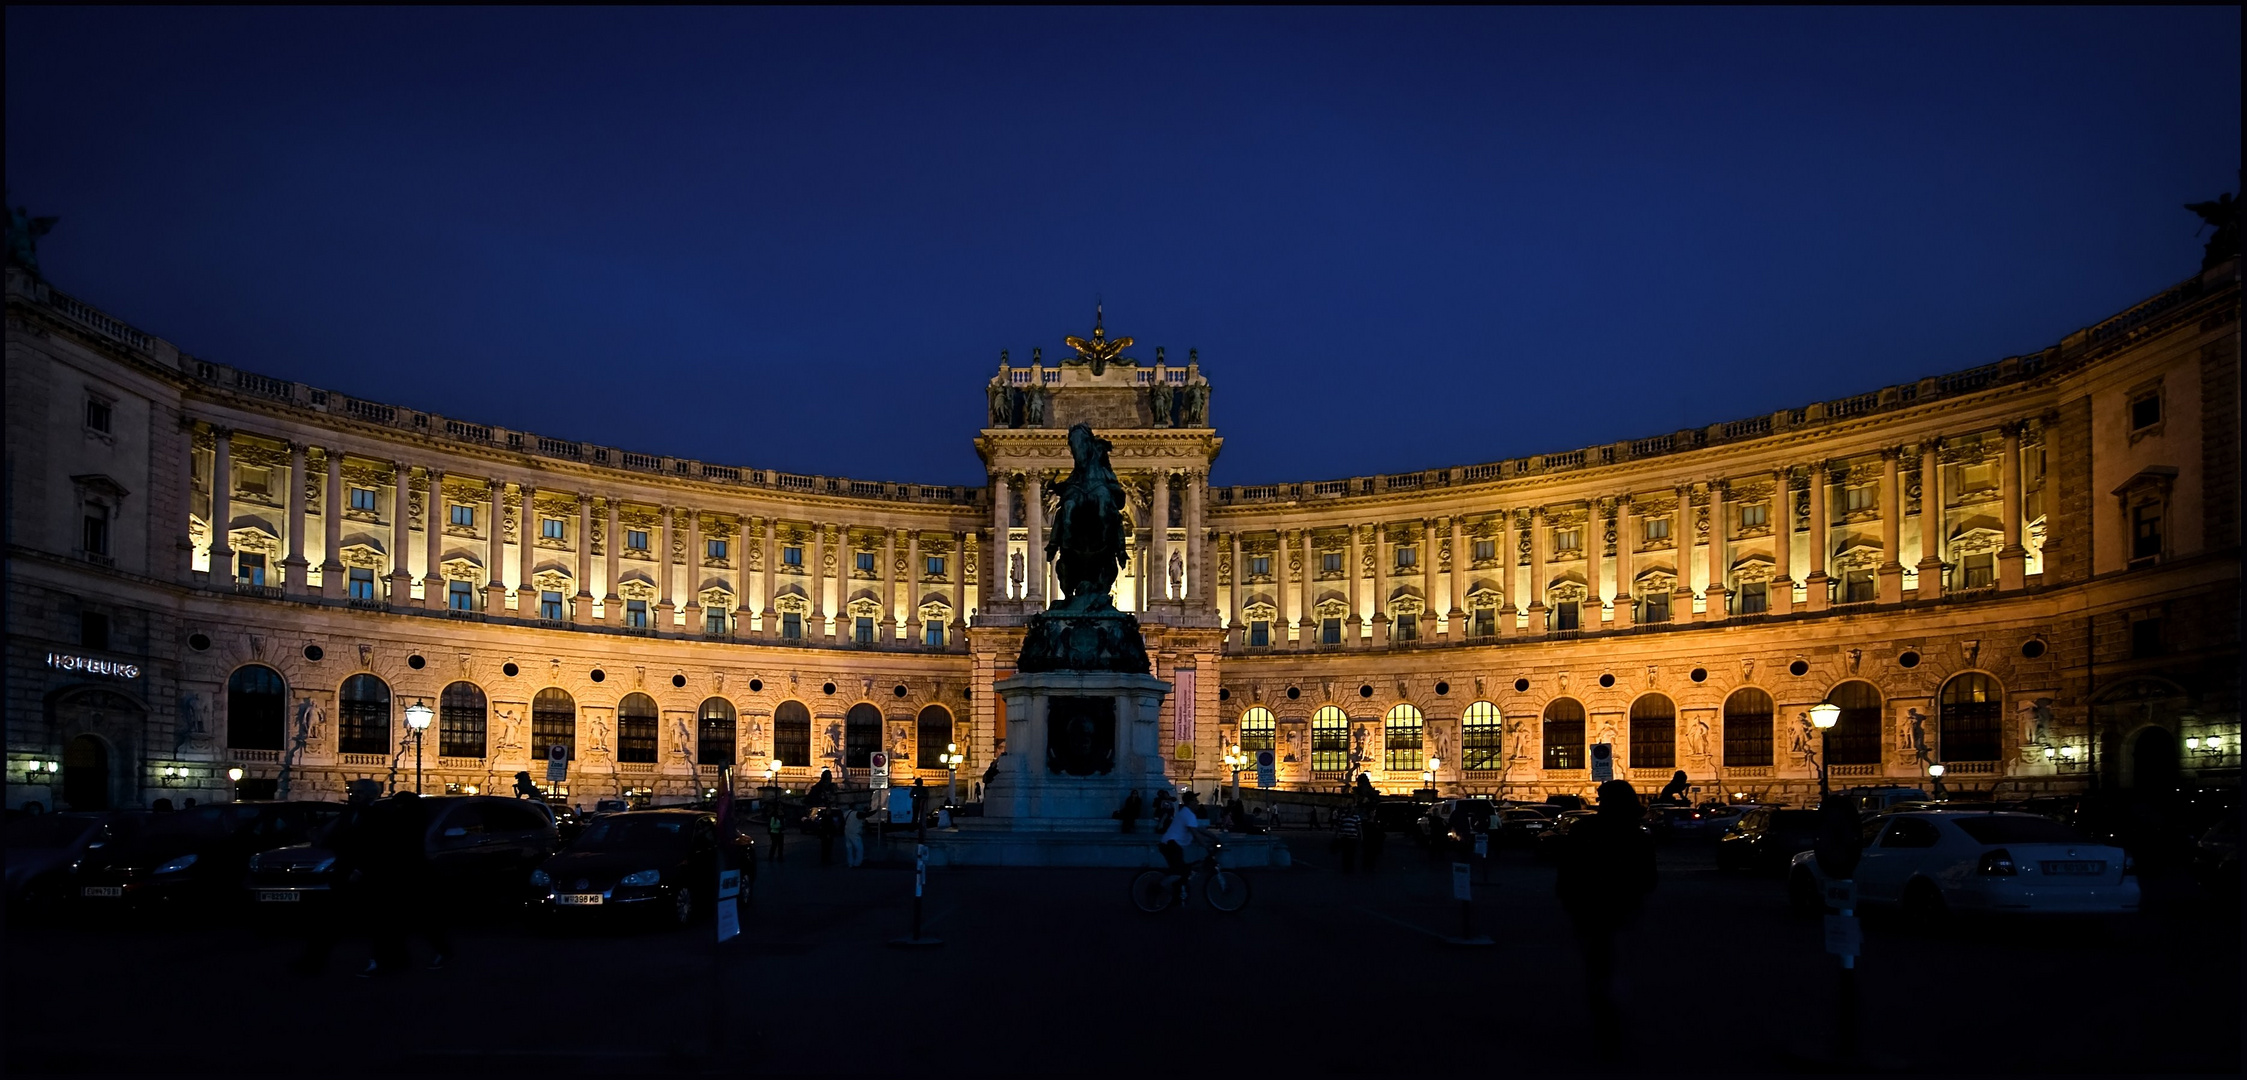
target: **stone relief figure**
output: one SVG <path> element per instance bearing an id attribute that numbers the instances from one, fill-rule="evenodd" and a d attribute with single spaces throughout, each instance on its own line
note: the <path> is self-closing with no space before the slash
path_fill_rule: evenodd
<path id="1" fill-rule="evenodd" d="M 1508 728 L 1512 736 L 1512 748 L 1508 761 L 1521 761 L 1529 759 L 1528 738 L 1527 725 L 1519 721 L 1513 721 Z"/>
<path id="2" fill-rule="evenodd" d="M 1184 558 L 1182 553 L 1174 549 L 1170 553 L 1167 573 L 1171 594 L 1175 596 L 1183 596 Z"/>
<path id="3" fill-rule="evenodd" d="M 1009 577 L 1012 583 L 1014 596 L 1020 596 L 1026 595 L 1025 589 L 1026 571 L 1024 553 L 1017 551 L 1010 554 L 1010 562 Z"/>
<path id="4" fill-rule="evenodd" d="M 1696 719 L 1692 740 L 1692 752 L 1695 757 L 1704 761 L 1711 757 L 1711 729 L 1707 719 L 1704 715 Z"/>
<path id="5" fill-rule="evenodd" d="M 202 752 L 212 749 L 212 737 L 207 725 L 208 715 L 200 693 L 189 691 L 181 694 L 179 700 L 179 717 L 176 727 L 175 754 L 191 750 Z"/>
<path id="6" fill-rule="evenodd" d="M 1206 383 L 1192 385 L 1187 388 L 1187 405 L 1184 426 L 1193 427 L 1206 427 L 1209 388 Z"/>
<path id="7" fill-rule="evenodd" d="M 987 386 L 987 393 L 990 425 L 995 428 L 1008 426 L 1007 389 L 1005 383 L 995 380 Z"/>
<path id="8" fill-rule="evenodd" d="M 501 709 L 495 711 L 499 722 L 495 746 L 501 753 L 510 755 L 520 752 L 523 748 L 520 715 L 513 710 Z"/>
<path id="9" fill-rule="evenodd" d="M 1617 730 L 1614 721 L 1611 719 L 1603 722 L 1598 737 L 1595 742 L 1605 743 L 1611 746 L 1619 745 Z"/>
<path id="10" fill-rule="evenodd" d="M 1927 744 L 1925 728 L 1925 716 L 1918 708 L 1909 708 L 1907 712 L 1908 736 L 1910 748 L 1923 770 L 1931 763 L 1930 751 Z"/>
<path id="11" fill-rule="evenodd" d="M 608 723 L 597 714 L 588 718 L 588 725 L 590 733 L 590 752 L 604 754 L 609 753 L 608 738 Z"/>
<path id="12" fill-rule="evenodd" d="M 1149 403 L 1154 426 L 1159 427 L 1167 427 L 1171 426 L 1172 396 L 1169 387 L 1157 385 L 1150 388 L 1149 395 Z"/>
<path id="13" fill-rule="evenodd" d="M 1045 422 L 1046 400 L 1045 391 L 1041 388 L 1034 388 L 1026 393 L 1026 426 L 1043 427 Z"/>
<path id="14" fill-rule="evenodd" d="M 1815 766 L 1816 758 L 1814 730 L 1806 717 L 1800 717 L 1791 737 L 1790 752 L 1800 758 L 1805 765 Z"/>
<path id="15" fill-rule="evenodd" d="M 697 760 L 694 752 L 696 744 L 692 730 L 684 716 L 677 716 L 675 720 L 675 752 L 691 765 Z"/>
<path id="16" fill-rule="evenodd" d="M 2027 745 L 2023 749 L 2036 748 L 2036 753 L 2041 754 L 2040 748 L 2051 741 L 2052 698 L 2038 698 L 2031 701 L 2024 701 L 2016 708 L 2022 723 L 2022 742 Z"/>

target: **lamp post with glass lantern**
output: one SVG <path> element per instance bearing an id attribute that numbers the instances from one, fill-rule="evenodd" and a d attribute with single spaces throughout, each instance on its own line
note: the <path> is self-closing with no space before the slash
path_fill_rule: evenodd
<path id="1" fill-rule="evenodd" d="M 1223 756 L 1224 763 L 1231 769 L 1233 793 L 1232 797 L 1235 802 L 1240 799 L 1240 773 L 1249 760 L 1236 743 L 1230 747 Z"/>
<path id="2" fill-rule="evenodd" d="M 229 767 L 226 774 L 230 780 L 229 801 L 233 801 L 238 795 L 238 785 L 245 775 L 243 770 L 240 766 Z"/>
<path id="3" fill-rule="evenodd" d="M 1830 793 L 1829 782 L 1830 754 L 1830 732 L 1837 724 L 1842 709 L 1830 702 L 1824 702 L 1810 708 L 1808 712 L 1810 722 L 1820 735 L 1818 758 L 1818 777 L 1821 805 Z"/>
<path id="4" fill-rule="evenodd" d="M 939 758 L 948 771 L 946 805 L 950 807 L 956 800 L 956 778 L 958 769 L 965 759 L 956 743 L 948 743 L 946 751 Z"/>
<path id="5" fill-rule="evenodd" d="M 405 707 L 404 712 L 408 726 L 413 732 L 416 760 L 415 791 L 418 796 L 423 790 L 423 745 L 424 733 L 431 725 L 434 711 L 421 699 L 417 699 L 414 703 Z"/>
<path id="6" fill-rule="evenodd" d="M 1427 790 L 1431 799 L 1437 794 L 1436 787 L 1436 774 L 1441 765 L 1440 757 L 1431 756 L 1427 760 L 1426 767 L 1423 772 L 1424 786 Z"/>

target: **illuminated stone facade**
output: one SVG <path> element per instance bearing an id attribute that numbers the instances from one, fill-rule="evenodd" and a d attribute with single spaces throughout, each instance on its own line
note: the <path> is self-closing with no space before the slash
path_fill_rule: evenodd
<path id="1" fill-rule="evenodd" d="M 714 782 L 720 762 L 801 787 L 820 769 L 888 751 L 895 779 L 946 776 L 935 756 L 956 740 L 970 786 L 1000 749 L 997 695 L 1030 611 L 1055 594 L 1039 569 L 1048 488 L 1068 466 L 1064 429 L 1086 419 L 1111 440 L 1138 530 L 1117 603 L 1140 614 L 1157 675 L 1177 682 L 1162 729 L 1176 779 L 1222 781 L 1227 747 L 1274 748 L 1281 787 L 1330 790 L 1359 769 L 1389 790 L 1437 786 L 1520 795 L 1587 790 L 1586 744 L 1609 741 L 1631 780 L 1798 797 L 1815 783 L 1801 715 L 1821 700 L 1845 706 L 1826 755 L 1837 783 L 1922 782 L 1927 763 L 1945 763 L 1952 786 L 2032 788 L 2237 775 L 2238 266 L 2229 262 L 2040 352 L 1916 383 L 1674 434 L 1421 473 L 1223 489 L 1206 482 L 1221 445 L 1200 361 L 1132 360 L 1098 333 L 1065 363 L 1001 361 L 975 443 L 993 483 L 974 489 L 803 476 L 565 442 L 275 380 L 186 354 L 12 270 L 8 272 L 9 804 L 226 797 L 228 768 L 245 771 L 241 793 L 336 796 L 353 776 L 410 784 L 415 755 L 404 707 L 419 700 L 438 714 L 421 747 L 426 789 L 500 789 L 559 742 L 570 748 L 568 797 L 685 796 Z"/>

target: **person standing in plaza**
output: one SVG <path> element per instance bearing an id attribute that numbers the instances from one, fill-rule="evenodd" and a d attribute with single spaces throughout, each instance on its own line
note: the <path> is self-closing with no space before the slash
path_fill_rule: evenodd
<path id="1" fill-rule="evenodd" d="M 846 810 L 842 816 L 840 825 L 845 852 L 846 867 L 855 868 L 860 866 L 864 860 L 865 848 L 863 838 L 863 821 L 856 807 Z"/>
<path id="2" fill-rule="evenodd" d="M 770 845 L 768 860 L 774 862 L 784 861 L 785 817 L 780 805 L 776 799 L 767 808 L 767 826 Z"/>
<path id="3" fill-rule="evenodd" d="M 1635 925 L 1647 895 L 1656 889 L 1655 848 L 1641 826 L 1643 811 L 1633 787 L 1627 781 L 1613 780 L 1599 786 L 1597 814 L 1575 823 L 1563 840 L 1555 888 L 1585 962 L 1587 999 L 1592 1021 L 1594 1047 L 1604 1054 L 1619 1054 L 1624 1034 L 1619 963 L 1622 937 Z"/>
<path id="4" fill-rule="evenodd" d="M 1143 811 L 1143 803 L 1139 790 L 1132 788 L 1117 814 L 1120 824 L 1120 832 L 1126 834 L 1134 833 L 1136 821 Z"/>
<path id="5" fill-rule="evenodd" d="M 1378 812 L 1382 796 L 1375 792 L 1358 811 L 1361 819 L 1363 862 L 1364 867 L 1369 873 L 1375 869 L 1385 846 L 1386 835 Z"/>
<path id="6" fill-rule="evenodd" d="M 330 851 L 335 860 L 327 910 L 312 912 L 305 946 L 292 968 L 298 975 L 315 976 L 322 973 L 347 924 L 364 924 L 369 915 L 364 910 L 362 869 L 371 837 L 367 825 L 370 806 L 380 794 L 381 783 L 368 778 L 348 782 L 346 807 L 316 840 Z"/>
<path id="7" fill-rule="evenodd" d="M 1361 836 L 1361 819 L 1354 807 L 1346 805 L 1335 812 L 1333 824 L 1336 832 L 1335 845 L 1341 860 L 1342 873 L 1355 874 Z"/>

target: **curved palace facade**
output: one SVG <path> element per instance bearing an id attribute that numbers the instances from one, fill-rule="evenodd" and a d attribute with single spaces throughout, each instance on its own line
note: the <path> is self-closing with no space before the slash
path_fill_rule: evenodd
<path id="1" fill-rule="evenodd" d="M 1175 779 L 1205 785 L 1228 779 L 1227 749 L 1273 749 L 1279 787 L 1330 790 L 1361 769 L 1387 790 L 1583 792 L 1591 744 L 1611 744 L 1621 776 L 1658 785 L 1680 769 L 1701 789 L 1802 799 L 1822 765 L 1842 784 L 1918 783 L 1940 762 L 1950 786 L 2015 790 L 2237 776 L 2238 276 L 2233 260 L 2032 354 L 1839 400 L 1632 441 L 1426 472 L 1249 487 L 1207 485 L 1221 442 L 1200 362 L 1132 361 L 1098 331 L 1062 364 L 1000 362 L 975 444 L 992 482 L 964 488 L 803 476 L 555 440 L 285 382 L 193 356 L 11 269 L 6 277 L 9 801 L 89 806 L 274 795 L 334 797 L 355 776 L 411 784 L 416 754 L 407 706 L 435 714 L 420 743 L 424 790 L 497 790 L 562 746 L 569 798 L 687 795 L 712 785 L 722 764 L 801 787 L 824 765 L 859 780 L 873 750 L 891 754 L 893 779 L 946 776 L 940 755 L 957 743 L 969 786 L 1003 748 L 997 695 L 1029 614 L 1052 593 L 1039 571 L 1047 485 L 1068 467 L 1064 430 L 1081 419 L 1099 427 L 1132 494 L 1137 553 L 1117 600 L 1140 617 L 1157 675 L 1177 682 L 1162 733 Z M 1824 744 L 1804 736 L 1807 709 L 1831 700 L 1843 714 Z"/>

